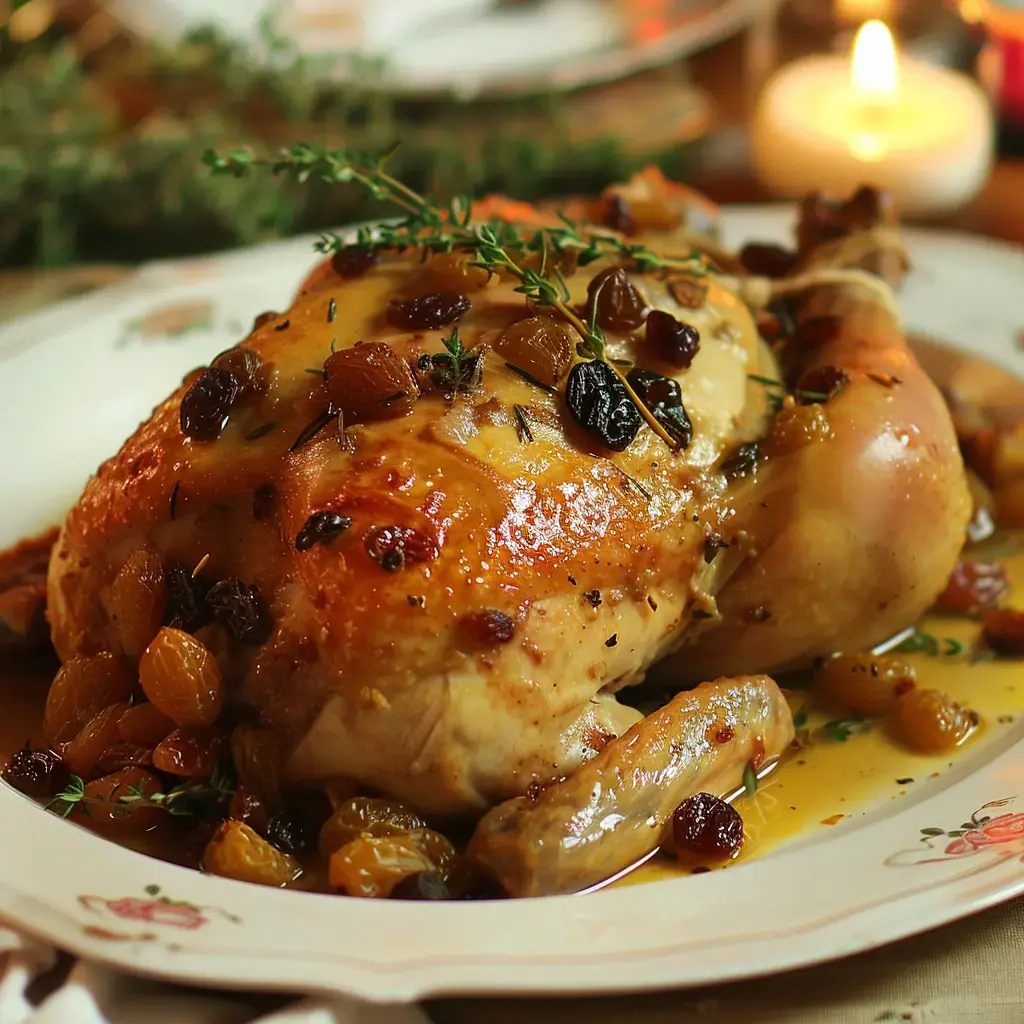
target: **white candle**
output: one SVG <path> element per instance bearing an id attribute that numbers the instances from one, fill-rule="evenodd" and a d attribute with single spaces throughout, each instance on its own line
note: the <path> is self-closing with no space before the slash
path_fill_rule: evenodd
<path id="1" fill-rule="evenodd" d="M 816 190 L 846 196 L 864 183 L 879 187 L 893 194 L 900 212 L 910 215 L 936 215 L 959 207 L 977 194 L 991 167 L 994 137 L 991 108 L 982 88 L 962 74 L 896 57 L 891 35 L 881 22 L 871 21 L 858 31 L 850 61 L 838 56 L 819 56 L 796 61 L 777 72 L 767 83 L 759 99 L 752 123 L 751 140 L 755 168 L 762 182 L 776 195 L 795 198 Z"/>

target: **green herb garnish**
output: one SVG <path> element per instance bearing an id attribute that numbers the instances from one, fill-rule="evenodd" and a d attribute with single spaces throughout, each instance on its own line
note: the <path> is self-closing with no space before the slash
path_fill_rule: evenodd
<path id="1" fill-rule="evenodd" d="M 870 731 L 871 725 L 867 719 L 859 716 L 842 719 L 838 719 L 827 722 L 822 728 L 824 736 L 828 739 L 835 742 L 845 742 L 853 735 Z"/>
<path id="2" fill-rule="evenodd" d="M 748 797 L 752 797 L 756 794 L 758 786 L 758 780 L 757 773 L 751 761 L 748 761 L 744 767 L 743 776 L 743 787 L 745 792 Z"/>
<path id="3" fill-rule="evenodd" d="M 952 638 L 939 638 L 921 631 L 915 630 L 912 634 L 893 649 L 900 653 L 921 653 L 931 657 L 950 657 L 960 655 L 965 649 L 962 643 Z"/>

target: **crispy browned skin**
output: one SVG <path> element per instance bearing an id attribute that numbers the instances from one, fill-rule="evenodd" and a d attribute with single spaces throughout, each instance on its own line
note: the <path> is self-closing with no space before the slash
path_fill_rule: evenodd
<path id="1" fill-rule="evenodd" d="M 779 756 L 793 740 L 792 717 L 783 694 L 771 679 L 761 676 L 716 680 L 681 694 L 623 734 L 568 779 L 547 787 L 537 797 L 524 796 L 504 803 L 482 818 L 474 835 L 468 855 L 492 872 L 512 896 L 535 896 L 578 891 L 599 882 L 644 856 L 661 842 L 665 827 L 679 803 L 700 791 L 727 794 L 739 787 L 746 764 Z"/>

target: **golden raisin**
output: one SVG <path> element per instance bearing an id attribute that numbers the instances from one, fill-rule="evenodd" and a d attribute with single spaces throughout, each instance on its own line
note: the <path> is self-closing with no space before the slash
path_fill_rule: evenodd
<path id="1" fill-rule="evenodd" d="M 146 549 L 138 549 L 129 556 L 111 585 L 107 607 L 118 641 L 123 652 L 136 660 L 159 631 L 167 604 L 168 594 L 162 562 L 158 552 Z"/>
<path id="2" fill-rule="evenodd" d="M 922 753 L 940 753 L 951 749 L 963 741 L 977 723 L 977 715 L 954 702 L 946 693 L 932 689 L 913 689 L 897 701 L 894 713 L 894 724 L 898 737 L 911 748 Z"/>
<path id="3" fill-rule="evenodd" d="M 234 728 L 230 740 L 230 748 L 235 770 L 240 782 L 251 793 L 263 802 L 275 813 L 281 802 L 280 773 L 281 757 L 281 745 L 277 734 L 269 730 L 244 725 Z"/>
<path id="4" fill-rule="evenodd" d="M 49 745 L 55 749 L 74 738 L 86 723 L 111 704 L 129 700 L 134 684 L 133 675 L 125 664 L 113 654 L 103 653 L 92 657 L 76 657 L 68 660 L 58 672 L 50 688 L 44 712 L 43 731 Z"/>
<path id="5" fill-rule="evenodd" d="M 399 882 L 410 876 L 424 872 L 435 872 L 443 878 L 456 857 L 451 844 L 437 833 L 430 833 L 428 829 L 414 832 L 383 836 L 362 835 L 343 846 L 331 855 L 329 865 L 329 881 L 332 887 L 344 891 L 348 896 L 369 897 L 387 897 Z"/>
<path id="6" fill-rule="evenodd" d="M 418 387 L 409 365 L 392 347 L 382 341 L 361 344 L 333 353 L 324 364 L 327 391 L 336 407 L 342 411 L 345 424 L 405 416 L 411 411 L 418 397 Z"/>
<path id="7" fill-rule="evenodd" d="M 554 320 L 544 316 L 534 316 L 514 323 L 505 329 L 495 344 L 495 348 L 505 360 L 549 385 L 557 385 L 570 369 L 573 359 L 573 345 L 565 328 Z"/>
<path id="8" fill-rule="evenodd" d="M 134 746 L 152 748 L 173 731 L 175 727 L 175 722 L 162 712 L 153 703 L 144 702 L 128 708 L 124 712 L 118 722 L 118 728 L 122 739 L 127 743 Z"/>
<path id="9" fill-rule="evenodd" d="M 170 627 L 163 627 L 141 657 L 139 668 L 139 679 L 146 696 L 157 708 L 179 725 L 213 725 L 222 708 L 224 687 L 219 666 L 209 650 L 189 634 Z"/>
<path id="10" fill-rule="evenodd" d="M 152 774 L 139 767 L 126 767 L 88 783 L 85 787 L 85 803 L 89 813 L 75 819 L 104 834 L 123 838 L 142 835 L 161 823 L 167 813 L 148 799 L 163 791 L 159 780 Z"/>
<path id="11" fill-rule="evenodd" d="M 1005 569 L 1000 565 L 977 562 L 961 559 L 955 565 L 946 587 L 935 603 L 934 610 L 941 613 L 959 615 L 975 615 L 995 607 L 1009 593 L 1009 580 Z"/>
<path id="12" fill-rule="evenodd" d="M 83 777 L 88 777 L 107 750 L 121 742 L 122 738 L 117 725 L 127 707 L 126 703 L 121 702 L 110 705 L 87 723 L 79 733 L 68 745 L 64 753 L 65 762 L 70 772 Z"/>
<path id="13" fill-rule="evenodd" d="M 380 837 L 409 832 L 426 827 L 424 822 L 417 814 L 398 802 L 383 798 L 356 796 L 341 802 L 320 831 L 320 850 L 326 857 L 361 835 Z"/>
<path id="14" fill-rule="evenodd" d="M 861 715 L 880 715 L 892 709 L 900 697 L 913 689 L 916 681 L 916 673 L 913 667 L 900 659 L 892 656 L 863 653 L 836 657 L 828 660 L 815 673 L 813 684 L 815 693 L 829 705 Z"/>
<path id="15" fill-rule="evenodd" d="M 208 873 L 241 881 L 281 888 L 294 880 L 302 872 L 298 862 L 288 855 L 281 852 L 241 821 L 229 820 L 222 824 L 209 842 L 203 854 L 202 866 Z"/>
<path id="16" fill-rule="evenodd" d="M 431 255 L 422 266 L 419 272 L 418 284 L 424 293 L 441 292 L 469 293 L 487 285 L 489 274 L 484 268 L 471 266 L 474 256 L 468 252 L 442 252 Z"/>
<path id="17" fill-rule="evenodd" d="M 827 440 L 833 436 L 825 409 L 820 405 L 786 405 L 778 413 L 767 437 L 762 444 L 762 451 L 769 456 L 788 455 L 810 444 Z"/>
<path id="18" fill-rule="evenodd" d="M 180 726 L 161 741 L 154 749 L 152 759 L 154 768 L 167 773 L 188 778 L 208 778 L 213 772 L 219 760 L 228 749 L 227 734 L 222 730 L 204 726 Z"/>

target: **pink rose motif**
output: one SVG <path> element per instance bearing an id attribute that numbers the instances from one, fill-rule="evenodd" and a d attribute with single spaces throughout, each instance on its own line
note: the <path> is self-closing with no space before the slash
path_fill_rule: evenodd
<path id="1" fill-rule="evenodd" d="M 128 919 L 139 920 L 161 925 L 168 925 L 186 929 L 195 929 L 207 923 L 208 919 L 194 907 L 157 900 L 148 900 L 132 897 L 125 897 L 120 899 L 105 901 L 107 909 L 119 917 Z"/>
<path id="2" fill-rule="evenodd" d="M 963 836 L 955 838 L 946 848 L 945 854 L 955 856 L 970 853 L 983 847 L 1017 841 L 1024 841 L 1024 813 L 1010 813 L 996 817 L 978 828 L 966 832 Z"/>

